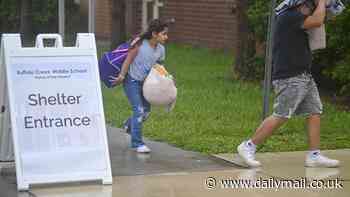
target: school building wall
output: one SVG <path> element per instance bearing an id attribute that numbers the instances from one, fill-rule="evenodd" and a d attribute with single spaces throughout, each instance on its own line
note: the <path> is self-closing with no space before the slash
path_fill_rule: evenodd
<path id="1" fill-rule="evenodd" d="M 95 21 L 96 19 L 95 26 L 95 33 L 97 38 L 100 39 L 110 39 L 111 35 L 112 20 L 111 16 L 112 12 L 111 8 L 112 2 L 112 0 L 99 0 L 97 1 L 96 2 L 96 6 Z"/>
<path id="2" fill-rule="evenodd" d="M 203 46 L 211 48 L 220 48 L 231 49 L 234 47 L 236 38 L 236 17 L 234 7 L 235 0 L 164 0 L 164 5 L 160 10 L 160 19 L 166 19 L 175 18 L 176 22 L 170 28 L 169 36 L 171 42 L 190 44 L 196 46 Z M 111 24 L 111 0 L 97 0 L 96 15 L 96 37 L 104 39 L 110 39 Z M 128 34 L 134 34 L 142 31 L 142 0 L 128 0 L 126 21 Z"/>

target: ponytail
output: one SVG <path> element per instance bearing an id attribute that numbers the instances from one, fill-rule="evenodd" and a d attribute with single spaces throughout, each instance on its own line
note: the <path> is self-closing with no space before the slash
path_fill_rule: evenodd
<path id="1" fill-rule="evenodd" d="M 169 21 L 163 22 L 159 19 L 153 19 L 149 24 L 146 32 L 145 32 L 134 37 L 134 38 L 131 42 L 131 46 L 132 48 L 138 45 L 145 39 L 149 40 L 152 39 L 153 34 L 154 33 L 152 32 L 159 33 L 163 31 L 168 27 L 170 23 L 174 23 L 175 21 L 175 19 L 170 19 Z"/>

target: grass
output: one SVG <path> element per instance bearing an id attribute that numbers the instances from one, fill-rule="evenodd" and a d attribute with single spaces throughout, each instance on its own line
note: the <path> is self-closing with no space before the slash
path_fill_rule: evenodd
<path id="1" fill-rule="evenodd" d="M 233 60 L 232 55 L 206 49 L 185 46 L 169 45 L 167 49 L 167 56 L 166 65 L 169 71 L 175 76 L 178 89 L 178 97 L 175 109 L 167 114 L 164 109 L 153 108 L 150 119 L 143 125 L 144 136 L 157 141 L 163 141 L 181 148 L 206 153 L 222 153 L 235 151 L 235 147 L 243 140 L 249 137 L 260 123 L 262 111 L 262 89 L 259 84 L 239 81 L 230 79 L 231 67 Z M 321 149 L 350 148 L 350 113 L 338 109 L 333 104 L 325 103 L 325 114 L 322 120 L 321 143 Z M 307 141 L 303 118 L 294 118 L 281 128 L 259 148 L 261 152 L 307 150 Z M 107 123 L 120 128 L 121 122 L 131 115 L 131 109 L 121 87 L 111 89 L 103 88 L 104 105 Z"/>

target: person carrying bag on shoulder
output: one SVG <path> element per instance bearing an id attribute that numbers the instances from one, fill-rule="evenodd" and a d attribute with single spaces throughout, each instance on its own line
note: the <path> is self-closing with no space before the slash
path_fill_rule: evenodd
<path id="1" fill-rule="evenodd" d="M 124 91 L 132 108 L 133 115 L 124 122 L 124 128 L 131 136 L 131 146 L 137 153 L 147 153 L 151 152 L 150 148 L 146 146 L 142 138 L 142 125 L 149 115 L 151 109 L 151 105 L 145 98 L 142 91 L 144 82 L 151 70 L 153 65 L 159 62 L 163 62 L 165 58 L 165 49 L 163 45 L 168 39 L 168 24 L 158 19 L 154 19 L 150 23 L 146 32 L 140 35 L 140 39 L 134 47 L 130 48 L 127 56 L 123 64 L 119 75 L 113 79 L 113 84 L 123 84 Z"/>

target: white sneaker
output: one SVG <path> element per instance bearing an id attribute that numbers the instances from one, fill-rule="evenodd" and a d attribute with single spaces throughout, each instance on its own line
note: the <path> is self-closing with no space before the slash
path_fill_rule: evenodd
<path id="1" fill-rule="evenodd" d="M 238 155 L 240 156 L 249 167 L 257 167 L 261 166 L 261 163 L 259 161 L 255 160 L 255 150 L 247 146 L 245 141 L 241 143 L 237 148 Z"/>
<path id="2" fill-rule="evenodd" d="M 320 154 L 318 156 L 314 157 L 307 156 L 305 162 L 305 166 L 308 167 L 338 167 L 340 162 L 338 160 L 330 159 Z"/>
<path id="3" fill-rule="evenodd" d="M 151 152 L 150 148 L 149 148 L 145 145 L 141 145 L 143 146 L 140 146 L 136 148 L 136 152 L 141 153 L 150 153 Z"/>

